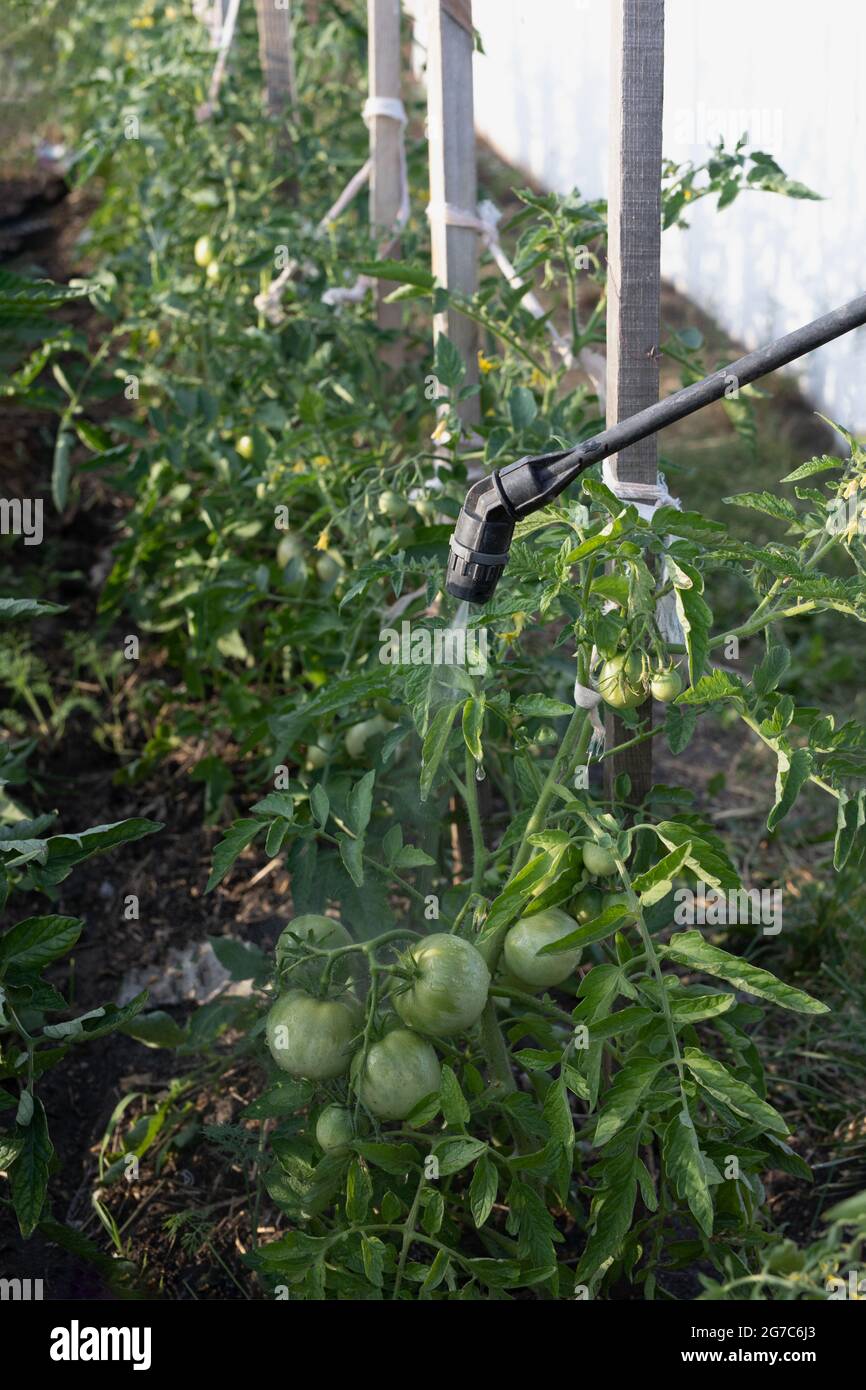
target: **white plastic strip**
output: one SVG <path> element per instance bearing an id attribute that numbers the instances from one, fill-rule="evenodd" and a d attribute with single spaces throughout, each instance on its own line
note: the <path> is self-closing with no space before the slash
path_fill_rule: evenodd
<path id="1" fill-rule="evenodd" d="M 292 259 L 264 293 L 255 296 L 254 305 L 275 327 L 285 319 L 281 307 L 282 292 L 302 267 Z M 370 179 L 372 161 L 368 159 L 347 183 L 336 200 L 317 225 L 315 236 L 319 239 L 326 234 L 331 224 L 338 219 Z M 395 120 L 404 128 L 408 120 L 402 100 L 396 97 L 367 97 L 362 113 L 365 124 L 369 126 L 372 119 L 379 117 Z M 330 288 L 323 293 L 321 302 L 333 308 L 343 304 L 361 302 L 376 282 L 372 277 L 360 276 L 351 285 Z M 401 199 L 397 217 L 387 240 L 379 249 L 380 256 L 384 254 L 394 237 L 408 222 L 410 211 L 405 141 L 401 138 L 400 150 Z"/>
<path id="2" fill-rule="evenodd" d="M 501 245 L 498 230 L 501 213 L 491 201 L 485 200 L 479 204 L 477 215 L 447 202 L 427 205 L 427 218 L 440 218 L 449 226 L 457 226 L 476 231 L 482 238 L 501 274 L 513 288 L 518 289 L 525 285 Z M 550 319 L 534 292 L 527 286 L 520 300 L 536 320 L 543 320 L 554 347 L 567 371 L 573 367 L 575 359 L 567 342 Z M 605 405 L 605 383 L 606 363 L 602 356 L 585 347 L 579 350 L 577 359 L 582 369 L 589 378 L 598 397 L 603 412 Z"/>
<path id="3" fill-rule="evenodd" d="M 602 475 L 604 483 L 617 498 L 634 506 L 642 518 L 649 521 L 659 507 L 671 507 L 682 511 L 681 501 L 670 493 L 663 474 L 659 473 L 655 485 L 618 479 L 614 476 L 610 459 L 603 462 Z M 685 645 L 685 638 L 677 610 L 675 593 L 669 592 L 659 599 L 656 609 L 656 622 L 663 640 L 674 645 Z M 666 561 L 662 566 L 661 579 L 662 587 L 666 586 L 670 577 Z"/>

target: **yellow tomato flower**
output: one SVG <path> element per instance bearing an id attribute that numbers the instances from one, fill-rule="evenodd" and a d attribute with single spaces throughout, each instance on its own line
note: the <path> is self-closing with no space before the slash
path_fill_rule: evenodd
<path id="1" fill-rule="evenodd" d="M 329 541 L 329 529 L 327 526 L 320 534 L 315 544 L 315 549 L 319 551 L 325 551 L 328 549 Z"/>
<path id="2" fill-rule="evenodd" d="M 496 369 L 499 364 L 493 359 L 486 357 L 482 350 L 478 350 L 477 357 L 479 369 L 482 374 L 486 374 Z"/>
<path id="3" fill-rule="evenodd" d="M 450 442 L 452 436 L 447 424 L 447 417 L 443 416 L 439 421 L 431 434 L 431 438 L 434 442 L 446 444 Z"/>
<path id="4" fill-rule="evenodd" d="M 161 338 L 157 328 L 151 328 L 146 335 L 146 343 L 153 351 L 159 348 L 161 344 Z"/>
<path id="5" fill-rule="evenodd" d="M 174 5 L 168 5 L 163 13 L 167 21 L 173 21 L 177 18 L 178 12 Z"/>
<path id="6" fill-rule="evenodd" d="M 513 613 L 514 630 L 509 632 L 503 632 L 501 635 L 502 640 L 509 644 L 517 640 L 524 628 L 527 620 L 527 613 L 520 611 Z"/>
<path id="7" fill-rule="evenodd" d="M 683 190 L 683 196 L 685 201 L 691 200 L 692 196 L 692 189 L 687 188 Z"/>
<path id="8" fill-rule="evenodd" d="M 313 458 L 312 462 L 314 467 L 319 468 L 324 468 L 330 465 L 330 459 L 324 455 L 318 455 Z"/>
<path id="9" fill-rule="evenodd" d="M 546 379 L 543 373 L 537 368 L 533 368 L 530 378 L 530 387 L 541 390 L 544 388 Z"/>

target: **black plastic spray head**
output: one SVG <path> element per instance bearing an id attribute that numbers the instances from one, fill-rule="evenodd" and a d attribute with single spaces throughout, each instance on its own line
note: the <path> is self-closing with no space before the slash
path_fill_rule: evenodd
<path id="1" fill-rule="evenodd" d="M 497 472 L 495 472 L 472 485 L 467 494 L 451 538 L 446 580 L 446 591 L 455 598 L 483 605 L 492 596 L 507 561 L 516 519 L 499 485 Z"/>
<path id="2" fill-rule="evenodd" d="M 520 517 L 540 508 L 565 486 L 556 487 L 549 466 L 564 459 L 571 451 L 554 454 L 526 457 L 477 481 L 469 489 L 451 538 L 446 580 L 446 591 L 455 598 L 477 604 L 485 604 L 492 595 L 507 562 L 515 526 Z"/>
<path id="3" fill-rule="evenodd" d="M 520 459 L 471 485 L 453 532 L 446 579 L 446 591 L 456 598 L 483 605 L 490 599 L 505 567 L 516 522 L 556 498 L 587 468 L 730 393 L 731 384 L 739 388 L 866 323 L 866 293 L 844 305 L 635 414 L 569 450 Z"/>

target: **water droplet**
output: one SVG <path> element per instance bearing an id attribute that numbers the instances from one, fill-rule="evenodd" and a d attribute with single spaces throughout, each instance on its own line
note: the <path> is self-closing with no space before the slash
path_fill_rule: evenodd
<path id="1" fill-rule="evenodd" d="M 485 781 L 486 773 L 485 769 L 481 763 L 477 763 L 475 769 L 475 778 L 478 783 Z"/>

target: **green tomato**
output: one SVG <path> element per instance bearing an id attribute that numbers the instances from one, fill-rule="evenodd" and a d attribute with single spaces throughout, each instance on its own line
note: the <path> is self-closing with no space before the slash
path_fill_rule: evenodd
<path id="1" fill-rule="evenodd" d="M 586 841 L 583 846 L 582 855 L 584 864 L 589 873 L 594 877 L 606 877 L 616 871 L 616 863 L 612 854 L 607 850 L 602 848 L 591 841 Z"/>
<path id="2" fill-rule="evenodd" d="M 213 282 L 217 281 L 220 277 L 221 273 L 220 263 L 214 259 L 207 266 L 205 273 L 207 279 Z"/>
<path id="3" fill-rule="evenodd" d="M 543 947 L 561 940 L 576 930 L 579 924 L 560 908 L 550 908 L 519 920 L 507 933 L 504 944 L 504 957 L 506 968 L 518 983 L 523 982 L 524 987 L 531 989 L 556 985 L 572 974 L 580 960 L 582 952 L 579 947 L 559 954 L 543 956 L 538 954 Z"/>
<path id="4" fill-rule="evenodd" d="M 336 949 L 353 943 L 351 935 L 339 920 L 319 914 L 304 914 L 291 920 L 280 934 L 275 949 L 275 956 L 278 968 L 292 958 L 297 959 L 298 945 L 307 945 L 323 949 Z M 313 985 L 319 977 L 324 966 L 324 960 L 313 957 L 309 962 L 292 972 L 291 980 L 301 986 Z M 344 983 L 354 975 L 352 967 L 358 964 L 357 958 L 349 955 L 338 960 L 332 973 L 333 980 Z"/>
<path id="5" fill-rule="evenodd" d="M 306 761 L 307 768 L 311 770 L 318 770 L 326 765 L 333 745 L 333 736 L 329 734 L 320 734 L 315 744 L 308 745 Z"/>
<path id="6" fill-rule="evenodd" d="M 409 509 L 407 501 L 398 492 L 387 490 L 379 495 L 377 506 L 380 514 L 398 520 L 404 517 Z"/>
<path id="7" fill-rule="evenodd" d="M 354 1136 L 354 1126 L 351 1111 L 345 1107 L 334 1104 L 328 1106 L 321 1112 L 316 1125 L 315 1133 L 317 1142 L 326 1153 L 346 1147 Z"/>
<path id="8" fill-rule="evenodd" d="M 287 953 L 291 954 L 297 947 L 296 937 L 302 943 L 324 949 L 334 949 L 351 944 L 352 939 L 346 928 L 339 920 L 320 914 L 304 914 L 291 920 L 283 930 L 276 944 L 276 957 L 279 965 Z"/>
<path id="9" fill-rule="evenodd" d="M 214 259 L 214 252 L 211 238 L 206 235 L 202 235 L 196 240 L 194 248 L 194 259 L 196 264 L 201 268 L 206 269 Z"/>
<path id="10" fill-rule="evenodd" d="M 628 897 L 625 892 L 609 892 L 604 895 L 603 904 L 603 909 L 605 910 L 613 906 L 620 906 L 627 912 L 628 916 L 619 924 L 621 928 L 628 925 L 636 920 L 635 916 L 629 903 Z"/>
<path id="11" fill-rule="evenodd" d="M 334 585 L 342 573 L 344 568 L 343 560 L 336 551 L 328 551 L 320 553 L 316 561 L 316 572 L 321 582 L 325 585 Z"/>
<path id="12" fill-rule="evenodd" d="M 768 1271 L 781 1275 L 787 1275 L 801 1271 L 804 1267 L 806 1260 L 805 1252 L 799 1249 L 794 1241 L 790 1239 L 786 1239 L 767 1250 L 765 1258 Z"/>
<path id="13" fill-rule="evenodd" d="M 306 567 L 302 558 L 297 558 L 290 561 L 282 570 L 281 583 L 282 590 L 288 595 L 297 597 L 302 594 L 305 588 L 307 576 Z"/>
<path id="14" fill-rule="evenodd" d="M 406 989 L 405 982 L 397 978 L 392 997 L 394 1008 L 406 1025 L 423 1033 L 444 1037 L 464 1032 L 476 1023 L 486 1004 L 490 982 L 490 973 L 483 957 L 474 945 L 460 937 L 445 933 L 435 933 L 411 947 L 404 957 L 405 963 L 416 977 Z"/>
<path id="15" fill-rule="evenodd" d="M 594 920 L 602 911 L 603 896 L 600 890 L 590 886 L 581 889 L 570 902 L 569 909 L 571 914 L 580 925 L 584 925 L 590 921 Z"/>
<path id="16" fill-rule="evenodd" d="M 383 1120 L 403 1120 L 420 1101 L 440 1089 L 441 1071 L 437 1056 L 431 1044 L 414 1032 L 401 1028 L 392 1031 L 369 1049 L 363 1074 L 361 1076 L 361 1053 L 356 1054 L 352 1067 L 352 1082 L 362 1102 L 373 1115 Z"/>
<path id="17" fill-rule="evenodd" d="M 653 672 L 650 679 L 650 692 L 655 699 L 663 703 L 669 703 L 676 699 L 682 689 L 682 679 L 678 671 L 672 668 Z"/>
<path id="18" fill-rule="evenodd" d="M 291 991 L 277 999 L 267 1016 L 266 1033 L 268 1046 L 277 1065 L 292 1076 L 317 1081 L 331 1079 L 344 1074 L 348 1070 L 361 1026 L 361 1014 L 355 1002 L 320 1001 L 301 991 Z"/>
<path id="19" fill-rule="evenodd" d="M 598 680 L 598 689 L 605 702 L 613 708 L 633 708 L 641 704 L 645 697 L 643 681 L 643 658 L 638 652 L 627 654 L 618 654 L 603 663 Z"/>
<path id="20" fill-rule="evenodd" d="M 252 459 L 254 452 L 254 442 L 251 436 L 247 435 L 242 435 L 237 440 L 235 446 L 237 453 L 246 460 Z"/>
<path id="21" fill-rule="evenodd" d="M 441 503 L 434 496 L 418 496 L 412 500 L 412 504 L 422 521 L 429 525 L 434 523 L 441 510 Z"/>
<path id="22" fill-rule="evenodd" d="M 302 538 L 296 532 L 286 531 L 280 538 L 277 546 L 276 555 L 277 564 L 282 568 L 286 566 L 295 559 L 304 559 L 304 546 Z"/>
<path id="23" fill-rule="evenodd" d="M 369 719 L 352 726 L 345 734 L 344 742 L 346 750 L 351 758 L 358 759 L 363 756 L 367 741 L 372 737 L 390 730 L 394 725 L 382 715 L 377 715 Z"/>

